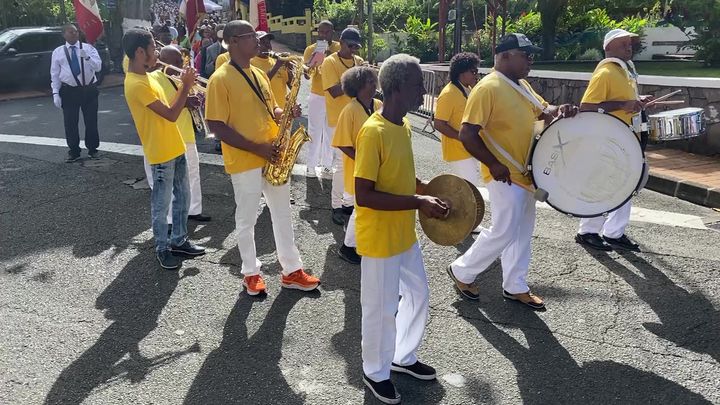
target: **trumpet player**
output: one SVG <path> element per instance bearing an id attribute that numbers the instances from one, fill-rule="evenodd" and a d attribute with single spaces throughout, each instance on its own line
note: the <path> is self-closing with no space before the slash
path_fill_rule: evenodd
<path id="1" fill-rule="evenodd" d="M 147 71 L 156 65 L 156 49 L 152 34 L 144 30 L 130 29 L 123 37 L 122 42 L 124 53 L 129 57 L 129 65 L 124 84 L 125 97 L 143 147 L 144 154 L 150 165 L 154 186 L 151 192 L 151 204 L 152 226 L 156 248 L 156 257 L 163 269 L 177 270 L 181 265 L 180 257 L 195 257 L 205 254 L 204 248 L 196 246 L 189 241 L 187 235 L 187 219 L 189 204 L 189 185 L 187 177 L 187 161 L 185 155 L 185 144 L 176 123 L 184 109 L 188 94 L 195 81 L 195 71 L 191 68 L 184 70 L 180 77 L 181 84 L 172 101 L 167 104 L 159 84 L 148 77 Z M 166 219 L 172 198 L 174 201 L 172 216 L 173 222 L 172 233 L 168 244 L 168 224 Z"/>
<path id="2" fill-rule="evenodd" d="M 188 95 L 185 106 L 176 123 L 183 139 L 186 149 L 185 155 L 187 164 L 190 198 L 189 203 L 188 219 L 203 222 L 211 221 L 211 217 L 202 214 L 202 196 L 199 169 L 199 158 L 195 138 L 195 131 L 190 109 L 200 108 L 201 100 L 198 94 Z M 182 72 L 183 62 L 182 54 L 176 46 L 170 45 L 162 48 L 159 55 L 160 62 L 169 66 L 173 66 L 177 69 L 167 69 L 161 68 L 149 73 L 150 78 L 154 80 L 159 84 L 166 102 L 173 100 L 178 91 L 179 74 Z M 144 163 L 149 186 L 153 188 L 152 174 L 146 157 Z M 169 224 L 172 224 L 171 208 L 167 219 Z"/>
<path id="3" fill-rule="evenodd" d="M 288 91 L 288 87 L 293 80 L 292 72 L 286 66 L 289 62 L 270 56 L 272 49 L 271 40 L 275 39 L 273 34 L 262 31 L 258 31 L 259 51 L 257 56 L 251 59 L 251 64 L 265 72 L 270 80 L 271 88 L 279 107 L 285 109 L 285 101 Z"/>
<path id="4" fill-rule="evenodd" d="M 235 217 L 238 239 L 238 247 L 242 260 L 243 284 L 248 295 L 265 295 L 266 285 L 260 273 L 261 262 L 257 258 L 254 237 L 254 230 L 260 198 L 264 196 L 270 211 L 278 259 L 282 268 L 281 283 L 283 287 L 308 291 L 315 290 L 321 281 L 304 271 L 298 248 L 295 244 L 292 225 L 289 183 L 274 187 L 263 176 L 262 169 L 268 161 L 276 163 L 281 152 L 273 143 L 278 134 L 278 125 L 274 121 L 283 115 L 271 90 L 270 80 L 265 72 L 251 65 L 251 59 L 258 55 L 259 45 L 256 32 L 251 24 L 243 20 L 234 20 L 225 26 L 224 39 L 228 46 L 230 61 L 217 68 L 209 81 L 206 102 L 206 117 L 210 129 L 222 142 L 223 157 L 226 171 L 231 177 L 236 205 Z M 287 106 L 292 108 L 296 117 L 300 115 L 299 106 Z"/>

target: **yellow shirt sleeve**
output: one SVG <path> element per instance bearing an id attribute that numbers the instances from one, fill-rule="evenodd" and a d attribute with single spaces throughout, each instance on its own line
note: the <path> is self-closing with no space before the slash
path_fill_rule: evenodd
<path id="1" fill-rule="evenodd" d="M 444 121 L 449 122 L 454 111 L 455 101 L 453 97 L 453 93 L 448 91 L 449 92 L 442 92 L 438 98 L 436 104 L 435 118 Z"/>
<path id="2" fill-rule="evenodd" d="M 224 52 L 217 56 L 215 63 L 215 70 L 217 71 L 218 68 L 224 64 L 228 62 L 229 62 L 230 58 L 229 52 Z"/>
<path id="3" fill-rule="evenodd" d="M 366 179 L 375 182 L 377 182 L 381 160 L 381 147 L 382 143 L 376 128 L 368 127 L 363 127 L 360 131 L 358 137 L 355 164 L 355 168 L 354 177 Z"/>
<path id="4" fill-rule="evenodd" d="M 355 127 L 355 114 L 353 114 L 352 102 L 344 108 L 340 114 L 336 128 L 333 137 L 331 146 L 336 147 L 354 147 L 353 140 L 353 131 Z"/>
<path id="5" fill-rule="evenodd" d="M 219 121 L 228 124 L 230 120 L 230 110 L 229 95 L 226 86 L 219 79 L 225 77 L 212 75 L 209 81 L 206 94 L 205 109 L 205 116 L 206 120 Z"/>
<path id="6" fill-rule="evenodd" d="M 607 101 L 609 98 L 609 87 L 611 79 L 609 70 L 601 68 L 597 73 L 593 75 L 585 92 L 582 99 L 582 103 L 587 103 L 598 104 Z"/>
<path id="7" fill-rule="evenodd" d="M 462 121 L 463 123 L 467 123 L 473 125 L 478 125 L 483 128 L 486 127 L 492 113 L 492 109 L 494 98 L 493 90 L 485 86 L 476 86 L 470 94 L 466 105 Z"/>
<path id="8" fill-rule="evenodd" d="M 310 59 L 313 53 L 314 47 L 311 45 L 310 45 L 304 50 L 303 59 L 306 64 L 310 61 Z"/>
<path id="9" fill-rule="evenodd" d="M 340 82 L 340 78 L 335 68 L 335 64 L 333 58 L 325 58 L 321 66 L 323 90 L 326 91 L 330 88 L 336 85 Z"/>
<path id="10" fill-rule="evenodd" d="M 134 85 L 131 92 L 130 91 L 131 96 L 137 99 L 142 106 L 148 106 L 156 101 L 161 101 L 165 104 L 164 100 L 163 100 L 157 96 L 148 82 L 141 81 L 137 81 Z M 155 79 L 149 76 L 149 80 L 153 80 Z"/>

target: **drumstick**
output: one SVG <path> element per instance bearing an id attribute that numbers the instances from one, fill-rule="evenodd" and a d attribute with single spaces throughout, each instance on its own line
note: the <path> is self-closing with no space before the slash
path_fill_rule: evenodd
<path id="1" fill-rule="evenodd" d="M 677 90 L 663 96 L 657 98 L 647 103 L 646 106 L 657 103 L 661 101 L 665 100 L 683 91 L 681 90 Z"/>
<path id="2" fill-rule="evenodd" d="M 666 100 L 668 101 L 664 101 L 654 102 L 653 105 L 670 105 L 679 104 L 683 104 L 686 102 L 683 100 Z"/>
<path id="3" fill-rule="evenodd" d="M 532 185 L 526 185 L 516 182 L 512 183 L 516 185 L 531 193 L 536 200 L 541 202 L 545 202 L 549 195 L 547 191 L 543 189 L 536 188 Z"/>

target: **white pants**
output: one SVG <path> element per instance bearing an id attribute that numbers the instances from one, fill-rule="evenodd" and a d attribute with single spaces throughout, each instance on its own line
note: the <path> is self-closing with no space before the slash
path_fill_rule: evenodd
<path id="1" fill-rule="evenodd" d="M 333 149 L 331 145 L 332 139 L 332 134 L 329 130 L 327 123 L 325 97 L 310 93 L 308 100 L 308 132 L 312 140 L 307 143 L 308 147 L 308 152 L 306 165 L 309 170 L 313 170 L 316 166 L 321 166 L 330 168 L 333 163 Z"/>
<path id="2" fill-rule="evenodd" d="M 452 264 L 452 268 L 457 279 L 464 283 L 471 283 L 476 279 L 477 275 L 487 270 L 492 263 L 500 256 L 503 273 L 503 289 L 512 294 L 524 293 L 530 291 L 526 281 L 531 255 L 531 240 L 535 223 L 535 201 L 532 194 L 514 184 L 510 186 L 504 183 L 492 181 L 487 186 L 491 202 L 492 227 L 483 230 L 467 252 L 455 260 Z"/>
<path id="3" fill-rule="evenodd" d="M 478 160 L 472 157 L 461 160 L 452 161 L 448 162 L 451 168 L 452 173 L 457 176 L 462 178 L 470 182 L 476 186 L 480 186 L 480 169 Z"/>
<path id="4" fill-rule="evenodd" d="M 417 361 L 416 352 L 421 343 L 428 317 L 429 305 L 429 289 L 421 252 L 417 242 L 409 250 L 389 258 L 377 258 L 363 257 L 361 265 L 362 349 L 363 371 L 372 380 L 377 382 L 389 379 L 391 362 L 401 365 L 411 365 Z"/>
<path id="5" fill-rule="evenodd" d="M 333 148 L 333 159 L 332 166 L 333 174 L 332 178 L 331 201 L 331 207 L 334 209 L 352 205 L 353 197 L 344 191 L 344 181 L 343 152 L 337 148 Z M 328 127 L 330 138 L 334 135 L 335 129 L 334 127 Z"/>
<path id="6" fill-rule="evenodd" d="M 240 173 L 232 174 L 231 178 L 236 206 L 235 218 L 238 244 L 238 248 L 243 262 L 241 271 L 244 276 L 256 275 L 260 273 L 261 262 L 257 259 L 254 235 L 260 199 L 263 194 L 270 212 L 278 259 L 281 265 L 283 274 L 287 275 L 303 267 L 299 252 L 295 244 L 292 224 L 290 200 L 290 185 L 274 186 L 267 182 L 262 175 L 262 168 L 257 168 Z"/>
<path id="7" fill-rule="evenodd" d="M 580 224 L 578 232 L 580 234 L 585 234 L 594 233 L 601 234 L 606 237 L 616 239 L 620 237 L 625 233 L 625 229 L 629 222 L 631 210 L 631 202 L 630 200 L 616 210 L 608 214 L 607 218 L 603 216 L 588 218 L 584 218 L 580 220 Z"/>
<path id="8" fill-rule="evenodd" d="M 347 222 L 345 231 L 344 244 L 347 246 L 355 248 L 357 247 L 357 244 L 355 231 L 356 227 L 356 215 L 357 209 L 354 209 Z M 354 200 L 354 196 L 351 196 L 353 205 L 354 205 L 355 201 Z"/>
<path id="9" fill-rule="evenodd" d="M 202 197 L 199 168 L 199 157 L 196 144 L 194 143 L 186 143 L 186 150 L 185 154 L 187 162 L 188 175 L 188 179 L 190 187 L 190 205 L 188 215 L 197 215 L 202 213 Z M 144 168 L 148 185 L 152 190 L 153 184 L 153 179 L 150 166 L 146 158 L 144 156 Z M 168 224 L 172 224 L 172 220 L 171 216 L 172 210 L 172 202 L 167 217 Z"/>

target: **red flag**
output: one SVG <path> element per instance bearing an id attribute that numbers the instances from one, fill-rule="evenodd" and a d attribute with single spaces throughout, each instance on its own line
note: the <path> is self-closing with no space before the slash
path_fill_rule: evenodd
<path id="1" fill-rule="evenodd" d="M 85 33 L 86 41 L 91 44 L 94 44 L 98 38 L 103 34 L 103 26 L 96 0 L 73 0 L 78 28 Z"/>
<path id="2" fill-rule="evenodd" d="M 265 0 L 250 0 L 249 7 L 249 22 L 254 26 L 257 31 L 262 31 L 269 32 L 269 28 L 267 19 L 266 4 Z"/>
<path id="3" fill-rule="evenodd" d="M 197 24 L 199 20 L 203 19 L 206 12 L 204 2 L 203 0 L 184 0 L 180 7 L 180 13 L 185 15 L 185 17 L 187 24 L 187 30 L 189 38 L 193 38 L 195 32 L 197 28 Z"/>

